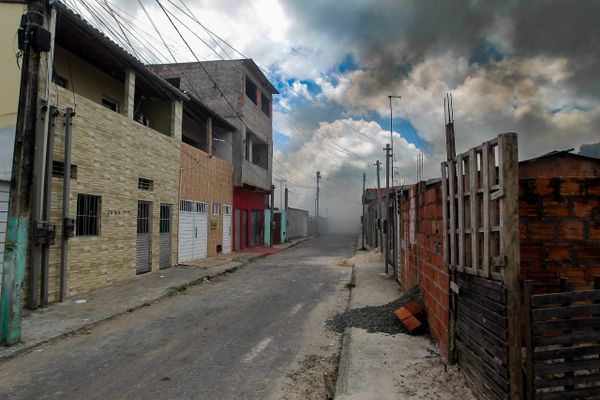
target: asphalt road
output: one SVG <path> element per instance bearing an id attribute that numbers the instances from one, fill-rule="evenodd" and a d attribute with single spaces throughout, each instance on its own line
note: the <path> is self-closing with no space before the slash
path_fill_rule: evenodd
<path id="1" fill-rule="evenodd" d="M 352 256 L 351 236 L 332 235 L 308 241 L 290 249 L 257 261 L 230 275 L 189 289 L 185 292 L 100 325 L 86 332 L 42 347 L 0 365 L 0 399 L 105 399 L 266 399 L 276 390 L 276 386 L 298 356 L 313 309 L 323 302 L 329 301 L 349 281 L 349 268 L 334 265 L 338 258 Z"/>

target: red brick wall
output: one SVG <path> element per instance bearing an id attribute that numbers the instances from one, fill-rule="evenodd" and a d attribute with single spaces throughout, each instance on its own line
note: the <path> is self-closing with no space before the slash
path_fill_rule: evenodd
<path id="1" fill-rule="evenodd" d="M 442 196 L 440 183 L 427 186 L 421 183 L 407 191 L 408 197 L 404 197 L 402 209 L 402 239 L 403 256 L 400 261 L 401 267 L 401 285 L 404 291 L 418 284 L 420 287 L 431 333 L 444 356 L 448 357 L 449 309 L 449 276 L 443 261 L 443 243 Z M 411 224 L 414 220 L 414 235 L 411 239 Z M 411 205 L 414 209 L 411 221 Z"/>
<path id="2" fill-rule="evenodd" d="M 521 278 L 547 283 L 551 286 L 556 285 L 558 278 L 566 278 L 579 289 L 590 288 L 594 275 L 600 275 L 600 162 L 571 155 L 559 155 L 531 162 L 521 163 L 519 170 L 519 201 L 521 256 Z"/>

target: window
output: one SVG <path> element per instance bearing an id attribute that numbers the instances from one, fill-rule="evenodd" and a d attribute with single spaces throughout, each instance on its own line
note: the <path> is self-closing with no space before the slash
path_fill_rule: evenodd
<path id="1" fill-rule="evenodd" d="M 54 83 L 59 86 L 65 88 L 67 87 L 67 79 L 57 74 L 55 70 L 53 72 L 53 80 L 52 78 L 53 83 Z"/>
<path id="2" fill-rule="evenodd" d="M 171 204 L 161 204 L 160 207 L 159 229 L 159 233 L 163 234 L 164 233 L 171 233 Z"/>
<path id="3" fill-rule="evenodd" d="M 196 212 L 204 214 L 208 214 L 208 203 L 204 202 L 196 202 Z"/>
<path id="4" fill-rule="evenodd" d="M 255 104 L 259 103 L 258 102 L 257 93 L 257 87 L 255 83 L 246 75 L 245 81 L 246 83 L 246 94 L 249 99 Z"/>
<path id="5" fill-rule="evenodd" d="M 188 212 L 192 212 L 194 207 L 194 202 L 187 200 L 181 200 L 180 203 L 180 211 Z"/>
<path id="6" fill-rule="evenodd" d="M 270 117 L 270 99 L 262 93 L 261 94 L 261 104 L 262 112 L 269 117 Z"/>
<path id="7" fill-rule="evenodd" d="M 231 206 L 229 205 L 223 205 L 223 214 L 226 215 L 231 215 Z"/>
<path id="8" fill-rule="evenodd" d="M 116 101 L 109 98 L 103 95 L 101 104 L 105 107 L 113 111 L 118 112 L 119 112 L 119 103 Z"/>
<path id="9" fill-rule="evenodd" d="M 60 161 L 55 161 L 54 159 L 52 167 L 52 176 L 55 177 L 64 177 L 64 171 L 65 169 L 64 162 Z M 71 163 L 70 174 L 71 179 L 77 179 L 77 166 Z"/>
<path id="10" fill-rule="evenodd" d="M 220 203 L 213 203 L 212 206 L 212 214 L 215 215 L 219 215 L 220 213 Z"/>
<path id="11" fill-rule="evenodd" d="M 83 194 L 78 194 L 77 203 L 76 228 L 76 236 L 98 236 L 100 232 L 101 202 L 101 197 L 99 196 Z"/>
<path id="12" fill-rule="evenodd" d="M 138 189 L 143 190 L 149 191 L 153 191 L 154 187 L 154 185 L 153 180 L 143 178 L 139 178 L 138 181 Z"/>

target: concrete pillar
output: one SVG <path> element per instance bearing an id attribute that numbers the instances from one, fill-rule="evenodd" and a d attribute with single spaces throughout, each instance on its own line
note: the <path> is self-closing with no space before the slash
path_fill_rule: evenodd
<path id="1" fill-rule="evenodd" d="M 247 130 L 246 133 L 246 139 L 247 153 L 247 157 L 248 161 L 252 162 L 252 139 L 249 134 Z"/>
<path id="2" fill-rule="evenodd" d="M 182 122 L 183 102 L 180 100 L 173 100 L 171 104 L 171 118 L 170 122 L 171 122 L 170 130 L 171 136 L 180 141 L 182 137 Z"/>
<path id="3" fill-rule="evenodd" d="M 207 119 L 206 124 L 207 144 L 208 149 L 207 151 L 209 155 L 213 154 L 212 148 L 212 144 L 213 140 L 212 141 L 213 136 L 212 127 L 212 117 L 209 116 Z"/>
<path id="4" fill-rule="evenodd" d="M 130 69 L 125 71 L 125 76 L 124 93 L 123 104 L 121 112 L 123 115 L 130 119 L 134 119 L 134 110 L 135 88 L 135 84 L 136 76 L 134 71 Z"/>

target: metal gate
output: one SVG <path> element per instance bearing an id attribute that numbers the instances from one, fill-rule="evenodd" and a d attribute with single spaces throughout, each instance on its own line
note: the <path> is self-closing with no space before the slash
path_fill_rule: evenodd
<path id="1" fill-rule="evenodd" d="M 136 274 L 145 273 L 151 271 L 151 221 L 152 203 L 145 201 L 138 201 L 137 222 L 136 256 Z"/>
<path id="2" fill-rule="evenodd" d="M 169 268 L 171 265 L 171 234 L 172 212 L 172 204 L 161 204 L 160 207 L 159 234 L 159 269 Z"/>
<path id="3" fill-rule="evenodd" d="M 179 237 L 178 241 L 179 255 L 179 261 L 180 263 L 196 259 L 207 257 L 208 241 L 208 207 L 207 203 L 187 200 L 180 200 L 179 223 Z"/>
<path id="4" fill-rule="evenodd" d="M 227 254 L 231 252 L 231 244 L 232 240 L 231 233 L 231 205 L 223 205 L 223 232 L 222 253 Z M 239 235 L 237 238 L 239 243 Z"/>

